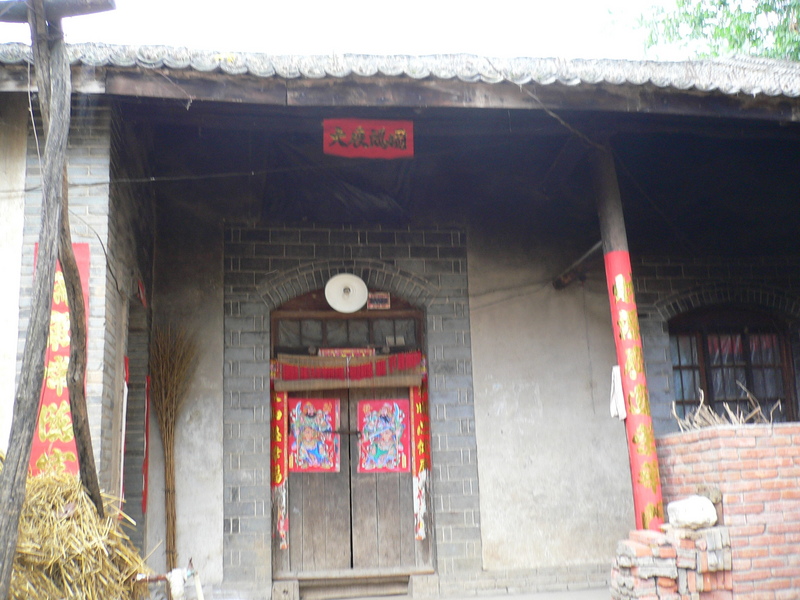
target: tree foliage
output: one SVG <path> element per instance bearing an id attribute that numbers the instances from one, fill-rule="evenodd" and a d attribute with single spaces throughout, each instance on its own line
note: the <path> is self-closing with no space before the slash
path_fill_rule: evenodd
<path id="1" fill-rule="evenodd" d="M 800 0 L 677 0 L 673 10 L 658 9 L 649 22 L 650 31 L 649 42 L 650 47 L 666 44 L 696 45 L 698 54 L 708 56 L 754 55 L 800 61 Z"/>

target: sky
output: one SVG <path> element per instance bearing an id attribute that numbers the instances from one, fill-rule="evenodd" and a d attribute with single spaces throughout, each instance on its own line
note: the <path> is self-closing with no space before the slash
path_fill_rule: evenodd
<path id="1" fill-rule="evenodd" d="M 117 10 L 63 20 L 67 43 L 92 42 L 141 45 L 160 44 L 218 51 L 262 52 L 272 54 L 330 55 L 351 53 L 420 55 L 450 53 L 466 53 L 492 57 L 629 58 L 666 58 L 645 50 L 646 31 L 638 26 L 639 17 L 653 6 L 674 5 L 675 0 L 459 0 L 289 0 L 282 1 L 248 0 L 225 2 L 206 0 L 116 0 Z M 0 24 L 0 41 L 30 42 L 28 26 Z"/>

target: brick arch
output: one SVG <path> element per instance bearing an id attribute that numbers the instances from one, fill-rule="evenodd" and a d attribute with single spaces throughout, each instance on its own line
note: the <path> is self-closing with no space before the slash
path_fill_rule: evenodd
<path id="1" fill-rule="evenodd" d="M 290 270 L 268 275 L 257 284 L 256 291 L 271 311 L 291 299 L 309 292 L 323 288 L 328 280 L 335 275 L 342 273 L 352 273 L 362 278 L 369 287 L 391 292 L 422 308 L 429 306 L 437 296 L 439 290 L 427 280 L 413 273 L 398 268 L 386 262 L 370 259 L 355 259 L 353 260 L 334 260 L 309 262 Z"/>
<path id="2" fill-rule="evenodd" d="M 796 295 L 777 289 L 766 286 L 758 286 L 736 285 L 712 282 L 683 290 L 657 302 L 655 306 L 661 317 L 666 321 L 675 316 L 700 308 L 719 304 L 734 303 L 747 305 L 764 309 L 784 315 L 795 321 L 800 320 L 800 298 Z"/>

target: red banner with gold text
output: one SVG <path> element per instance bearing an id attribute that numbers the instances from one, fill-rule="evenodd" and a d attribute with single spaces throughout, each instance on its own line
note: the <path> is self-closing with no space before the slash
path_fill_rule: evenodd
<path id="1" fill-rule="evenodd" d="M 48 343 L 45 361 L 45 374 L 39 411 L 29 465 L 30 474 L 35 475 L 48 468 L 77 474 L 79 470 L 78 458 L 72 423 L 69 395 L 67 388 L 67 370 L 69 362 L 71 328 L 65 283 L 60 263 L 57 263 L 55 276 Z M 89 245 L 85 243 L 75 243 L 73 248 L 79 272 L 87 318 L 89 310 L 88 297 L 88 283 L 90 256 Z M 35 251 L 38 255 L 38 245 Z"/>
<path id="2" fill-rule="evenodd" d="M 324 119 L 323 124 L 323 153 L 350 158 L 389 159 L 410 158 L 414 157 L 414 144 L 413 121 L 405 121 L 357 119 Z"/>

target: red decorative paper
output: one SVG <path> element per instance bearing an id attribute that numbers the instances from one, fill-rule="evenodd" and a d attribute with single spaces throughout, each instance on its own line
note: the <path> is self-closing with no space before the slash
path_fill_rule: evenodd
<path id="1" fill-rule="evenodd" d="M 270 375 L 273 380 L 292 381 L 314 379 L 347 380 L 360 380 L 404 373 L 424 366 L 424 361 L 420 351 L 393 354 L 364 361 L 342 361 L 340 366 L 303 366 L 285 361 L 272 361 Z"/>
<path id="2" fill-rule="evenodd" d="M 271 480 L 276 532 L 278 536 L 280 549 L 284 550 L 288 548 L 288 542 L 289 522 L 287 506 L 287 479 L 289 464 L 288 409 L 288 394 L 284 392 L 273 392 L 272 397 L 271 432 L 271 444 L 270 448 L 271 466 Z"/>
<path id="3" fill-rule="evenodd" d="M 45 360 L 45 375 L 29 466 L 30 475 L 35 475 L 49 468 L 75 474 L 79 472 L 78 457 L 72 424 L 69 396 L 67 388 L 67 370 L 69 362 L 71 328 L 65 283 L 61 267 L 57 262 L 51 311 L 49 340 Z M 90 252 L 88 243 L 76 243 L 73 247 L 82 287 L 84 303 L 88 317 L 88 283 Z M 38 258 L 38 245 L 34 251 Z"/>
<path id="4" fill-rule="evenodd" d="M 323 152 L 327 154 L 351 158 L 389 159 L 410 158 L 414 156 L 413 121 L 401 121 L 358 119 L 324 119 L 323 124 Z"/>
<path id="5" fill-rule="evenodd" d="M 271 446 L 270 450 L 271 462 L 271 483 L 273 487 L 281 485 L 285 480 L 288 473 L 288 445 L 289 441 L 288 434 L 288 394 L 284 392 L 274 392 L 272 396 L 271 437 Z"/>
<path id="6" fill-rule="evenodd" d="M 340 411 L 338 399 L 300 399 L 294 398 L 289 400 L 289 472 L 338 472 L 340 465 L 340 437 L 338 433 Z"/>
<path id="7" fill-rule="evenodd" d="M 415 528 L 415 540 L 426 540 L 427 533 L 426 522 L 428 490 L 428 482 L 431 465 L 430 454 L 430 420 L 428 410 L 427 382 L 423 380 L 423 385 L 410 388 L 412 420 L 412 446 L 413 464 L 412 471 L 413 481 Z"/>
<path id="8" fill-rule="evenodd" d="M 375 348 L 322 348 L 318 350 L 318 355 L 321 357 L 366 357 L 375 355 Z"/>
<path id="9" fill-rule="evenodd" d="M 629 255 L 628 251 L 613 251 L 605 254 L 605 264 L 617 358 L 621 374 L 622 386 L 627 412 L 625 423 L 632 481 L 635 517 L 637 529 L 649 529 L 658 530 L 663 522 L 663 503 L 655 441 L 650 410 L 641 338 Z"/>
<path id="10" fill-rule="evenodd" d="M 405 399 L 375 399 L 359 401 L 358 406 L 359 452 L 358 472 L 408 472 L 410 464 L 408 420 L 409 402 Z"/>
<path id="11" fill-rule="evenodd" d="M 416 475 L 425 470 L 430 468 L 431 463 L 430 458 L 430 421 L 427 404 L 427 393 L 423 387 L 411 387 L 413 441 L 413 473 Z"/>

